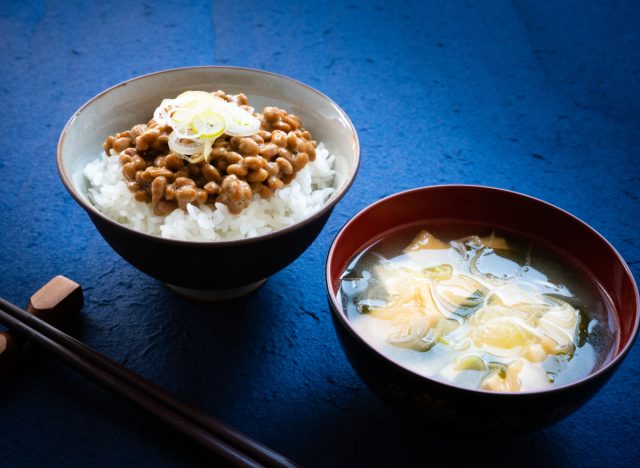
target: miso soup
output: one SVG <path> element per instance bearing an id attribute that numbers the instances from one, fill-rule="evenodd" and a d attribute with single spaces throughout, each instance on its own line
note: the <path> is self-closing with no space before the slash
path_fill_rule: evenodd
<path id="1" fill-rule="evenodd" d="M 508 233 L 479 227 L 455 225 L 405 227 L 375 243 L 354 258 L 342 276 L 339 295 L 345 311 L 355 330 L 376 349 L 397 363 L 417 373 L 458 386 L 489 391 L 509 392 L 530 391 L 567 383 L 586 376 L 608 361 L 618 344 L 612 306 L 605 293 L 577 267 L 553 251 Z"/>

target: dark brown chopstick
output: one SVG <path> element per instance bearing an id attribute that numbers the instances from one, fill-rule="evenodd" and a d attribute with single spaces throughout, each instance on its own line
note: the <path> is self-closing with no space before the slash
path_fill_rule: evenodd
<path id="1" fill-rule="evenodd" d="M 252 440 L 239 432 L 192 407 L 182 402 L 156 385 L 144 379 L 89 347 L 5 300 L 0 298 L 0 323 L 21 334 L 27 339 L 53 353 L 81 373 L 126 399 L 136 404 L 228 461 L 239 466 L 258 466 L 291 467 L 295 466 L 292 462 L 276 452 Z"/>

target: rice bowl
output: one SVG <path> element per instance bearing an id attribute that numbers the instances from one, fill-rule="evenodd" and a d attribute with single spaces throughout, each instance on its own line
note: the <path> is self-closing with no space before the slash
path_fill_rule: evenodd
<path id="1" fill-rule="evenodd" d="M 319 235 L 335 207 L 352 186 L 360 165 L 360 147 L 356 130 L 346 114 L 335 102 L 317 90 L 287 77 L 264 71 L 233 67 L 206 66 L 166 70 L 130 79 L 98 94 L 78 109 L 70 118 L 60 136 L 57 151 L 57 165 L 61 180 L 71 196 L 87 214 L 99 233 L 115 252 L 141 271 L 190 297 L 208 300 L 222 300 L 247 294 L 300 256 Z M 214 222 L 217 210 L 222 216 L 224 208 L 219 210 L 212 200 L 207 200 L 211 213 L 201 204 L 197 211 L 187 205 L 177 207 L 174 222 L 170 225 L 175 231 L 185 229 L 187 238 L 202 238 L 200 233 L 190 231 L 204 229 L 211 240 L 181 240 L 175 232 L 164 234 L 160 228 L 162 220 L 148 218 L 149 208 L 137 199 L 140 208 L 134 216 L 129 208 L 122 208 L 109 215 L 95 205 L 118 195 L 116 175 L 106 172 L 94 183 L 103 187 L 101 200 L 89 191 L 95 188 L 83 173 L 87 165 L 99 159 L 98 151 L 105 137 L 139 122 L 146 121 L 162 100 L 190 89 L 211 89 L 213 85 L 232 94 L 246 92 L 257 107 L 276 106 L 294 113 L 313 131 L 317 150 L 324 141 L 324 146 L 335 158 L 331 170 L 335 171 L 333 178 L 314 188 L 324 190 L 325 201 L 317 201 L 314 194 L 310 204 L 306 199 L 301 211 L 295 210 L 283 217 L 276 209 L 268 227 L 244 224 L 240 229 L 242 217 L 228 216 L 229 226 L 218 225 L 211 231 L 209 222 Z M 135 228 L 116 219 L 125 216 L 140 220 L 145 218 L 154 225 Z M 273 191 L 271 198 L 280 203 L 289 190 Z M 294 179 L 284 181 L 282 189 L 291 189 Z M 243 210 L 249 213 L 255 203 L 253 197 Z M 307 177 L 299 170 L 299 185 Z M 183 222 L 187 216 L 196 222 Z M 225 274 L 212 274 L 213 265 L 216 271 Z"/>

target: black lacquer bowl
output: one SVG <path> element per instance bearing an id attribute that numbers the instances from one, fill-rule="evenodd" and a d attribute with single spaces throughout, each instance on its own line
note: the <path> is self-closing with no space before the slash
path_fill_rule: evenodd
<path id="1" fill-rule="evenodd" d="M 586 224 L 568 213 L 543 201 L 510 191 L 480 186 L 449 185 L 420 188 L 393 195 L 365 208 L 344 226 L 332 244 L 326 264 L 326 284 L 333 323 L 348 360 L 369 388 L 391 406 L 416 416 L 428 426 L 488 431 L 523 431 L 535 429 L 556 422 L 579 408 L 601 389 L 625 357 L 638 333 L 639 311 L 638 290 L 628 266 L 612 246 L 599 234 Z M 337 297 L 341 275 L 355 255 L 391 231 L 413 223 L 455 221 L 488 226 L 522 234 L 533 239 L 542 240 L 581 268 L 588 280 L 598 284 L 610 298 L 615 310 L 614 324 L 619 338 L 617 347 L 597 369 L 586 377 L 568 384 L 537 391 L 514 393 L 503 393 L 461 388 L 422 376 L 403 367 L 376 350 L 354 330 Z"/>

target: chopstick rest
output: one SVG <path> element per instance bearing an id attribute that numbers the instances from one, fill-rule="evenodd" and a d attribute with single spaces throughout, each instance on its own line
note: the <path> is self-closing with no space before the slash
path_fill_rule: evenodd
<path id="1" fill-rule="evenodd" d="M 27 307 L 27 311 L 42 320 L 58 327 L 68 321 L 74 315 L 80 311 L 83 305 L 83 293 L 80 285 L 62 275 L 58 275 L 49 281 L 32 296 Z M 16 361 L 23 341 L 8 331 L 0 332 L 0 379 L 7 375 Z"/>

